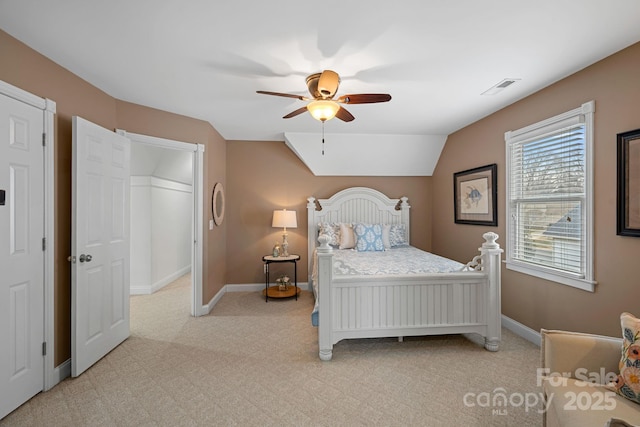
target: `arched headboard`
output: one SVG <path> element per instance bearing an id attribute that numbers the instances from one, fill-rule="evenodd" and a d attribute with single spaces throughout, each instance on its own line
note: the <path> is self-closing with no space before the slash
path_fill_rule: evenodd
<path id="1" fill-rule="evenodd" d="M 410 217 L 409 213 L 410 207 L 406 196 L 399 199 L 393 199 L 374 189 L 365 187 L 352 187 L 340 191 L 327 199 L 317 199 L 313 196 L 308 198 L 307 210 L 308 214 L 308 264 L 309 284 L 311 284 L 311 279 L 314 251 L 318 244 L 318 224 L 323 222 L 334 223 L 354 223 L 385 224 L 404 224 L 406 228 L 406 242 L 410 243 Z"/>

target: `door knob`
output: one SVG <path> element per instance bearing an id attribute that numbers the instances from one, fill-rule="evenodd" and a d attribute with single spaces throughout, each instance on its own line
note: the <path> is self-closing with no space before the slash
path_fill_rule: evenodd
<path id="1" fill-rule="evenodd" d="M 89 254 L 81 254 L 79 258 L 79 262 L 82 263 L 86 261 L 86 262 L 90 262 L 92 260 L 92 256 Z"/>

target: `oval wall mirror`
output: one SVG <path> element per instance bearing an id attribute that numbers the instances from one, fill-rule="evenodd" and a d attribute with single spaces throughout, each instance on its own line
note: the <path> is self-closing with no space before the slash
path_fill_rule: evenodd
<path id="1" fill-rule="evenodd" d="M 225 198 L 223 184 L 219 182 L 214 185 L 212 196 L 212 211 L 213 219 L 216 225 L 220 225 L 224 219 L 225 207 Z"/>

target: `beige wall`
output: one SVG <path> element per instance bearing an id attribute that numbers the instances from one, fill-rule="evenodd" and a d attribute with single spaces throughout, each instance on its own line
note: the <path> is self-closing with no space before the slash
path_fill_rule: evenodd
<path id="1" fill-rule="evenodd" d="M 491 228 L 500 234 L 504 245 L 505 228 L 504 205 L 504 133 L 576 107 L 592 99 L 596 101 L 595 130 L 595 203 L 596 277 L 599 283 L 594 294 L 503 269 L 503 313 L 532 328 L 560 328 L 619 335 L 619 313 L 626 310 L 640 315 L 633 303 L 640 298 L 640 288 L 634 266 L 640 247 L 640 239 L 615 235 L 616 133 L 640 128 L 640 80 L 636 77 L 640 64 L 640 44 L 635 45 L 451 135 L 448 140 L 433 177 L 315 177 L 282 142 L 224 141 L 209 123 L 114 99 L 6 34 L 0 30 L 0 79 L 42 97 L 49 98 L 57 102 L 55 163 L 56 171 L 55 277 L 54 282 L 55 316 L 55 364 L 60 364 L 70 357 L 70 270 L 66 258 L 70 251 L 71 159 L 71 116 L 78 115 L 109 129 L 121 128 L 131 132 L 196 143 L 205 144 L 205 231 L 210 217 L 210 195 L 215 182 L 223 182 L 226 190 L 226 212 L 224 224 L 205 233 L 203 302 L 207 302 L 226 284 L 263 283 L 261 256 L 270 252 L 274 242 L 281 239 L 281 231 L 271 228 L 272 210 L 280 208 L 296 209 L 298 216 L 298 228 L 289 230 L 290 248 L 302 256 L 298 279 L 306 281 L 306 199 L 310 194 L 323 199 L 349 186 L 367 186 L 378 189 L 391 197 L 407 196 L 411 205 L 411 241 L 415 246 L 463 261 L 475 256 L 484 227 L 453 224 L 452 173 L 491 163 L 498 163 L 499 185 L 499 227 Z"/>
<path id="2" fill-rule="evenodd" d="M 66 259 L 71 249 L 71 146 L 72 140 L 71 119 L 75 114 L 109 129 L 121 128 L 128 131 L 188 142 L 205 144 L 205 230 L 208 230 L 208 220 L 211 215 L 206 203 L 215 182 L 224 181 L 225 169 L 226 143 L 209 123 L 194 119 L 116 100 L 13 38 L 0 30 L 0 79 L 41 97 L 52 99 L 57 104 L 55 145 L 55 240 L 54 314 L 55 320 L 55 364 L 59 365 L 70 357 L 70 268 Z M 208 302 L 225 284 L 224 252 L 225 248 L 226 224 L 211 231 L 206 231 L 204 243 L 204 268 L 203 301 Z"/>
<path id="3" fill-rule="evenodd" d="M 431 177 L 316 177 L 283 142 L 265 142 L 229 141 L 227 149 L 227 216 L 229 235 L 227 241 L 227 284 L 264 283 L 262 256 L 270 253 L 275 242 L 282 240 L 282 230 L 271 228 L 272 210 L 284 208 L 297 211 L 298 228 L 288 230 L 290 252 L 300 254 L 302 259 L 298 264 L 298 281 L 307 281 L 307 217 L 306 206 L 308 197 L 326 198 L 338 191 L 351 186 L 365 186 L 374 188 L 393 198 L 408 196 L 411 207 L 411 244 L 429 251 L 431 243 Z M 321 145 L 319 135 L 318 150 Z"/>
<path id="4" fill-rule="evenodd" d="M 594 143 L 595 183 L 595 273 L 598 284 L 594 293 L 588 292 L 503 269 L 502 308 L 505 315 L 535 330 L 542 328 L 556 328 L 620 336 L 619 314 L 625 310 L 640 316 L 637 302 L 640 298 L 640 283 L 637 272 L 637 256 L 640 252 L 640 238 L 616 236 L 616 133 L 640 128 L 640 79 L 637 74 L 640 67 L 640 44 L 636 44 L 449 136 L 433 177 L 433 200 L 451 201 L 453 197 L 452 174 L 456 172 L 492 163 L 498 163 L 498 227 L 490 228 L 501 236 L 500 243 L 505 247 L 505 148 L 504 133 L 536 122 L 577 107 L 592 99 L 596 103 Z M 453 221 L 453 203 L 444 203 L 433 210 L 433 237 L 432 244 L 434 252 L 456 259 L 469 259 L 475 252 L 478 241 L 478 234 L 488 228 L 468 225 L 456 225 Z"/>

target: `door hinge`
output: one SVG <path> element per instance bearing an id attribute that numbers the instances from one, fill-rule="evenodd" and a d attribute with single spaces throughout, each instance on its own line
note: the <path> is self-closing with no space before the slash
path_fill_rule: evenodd
<path id="1" fill-rule="evenodd" d="M 42 145 L 45 146 L 46 146 L 46 133 L 43 133 L 42 136 Z"/>
<path id="2" fill-rule="evenodd" d="M 47 352 L 46 342 L 43 342 L 42 345 L 42 355 L 45 356 L 46 356 Z"/>
<path id="3" fill-rule="evenodd" d="M 42 239 L 42 251 L 46 251 L 46 239 L 44 236 Z"/>

